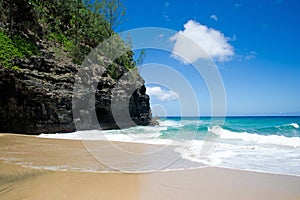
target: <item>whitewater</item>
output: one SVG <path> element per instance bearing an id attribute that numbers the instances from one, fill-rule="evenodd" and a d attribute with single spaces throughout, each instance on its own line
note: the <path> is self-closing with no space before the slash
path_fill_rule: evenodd
<path id="1" fill-rule="evenodd" d="M 179 153 L 182 159 L 195 163 L 200 163 L 209 166 L 223 167 L 233 169 L 272 173 L 277 174 L 293 175 L 300 176 L 300 117 L 228 117 L 221 120 L 217 118 L 198 118 L 192 117 L 188 118 L 176 117 L 168 117 L 159 119 L 160 126 L 148 127 L 139 126 L 121 130 L 92 130 L 78 131 L 71 133 L 42 134 L 37 137 L 48 138 L 83 140 L 102 140 L 126 142 L 160 145 L 174 146 L 174 152 Z M 205 144 L 213 141 L 211 148 L 205 155 L 200 154 Z M 189 166 L 184 167 L 189 169 Z"/>

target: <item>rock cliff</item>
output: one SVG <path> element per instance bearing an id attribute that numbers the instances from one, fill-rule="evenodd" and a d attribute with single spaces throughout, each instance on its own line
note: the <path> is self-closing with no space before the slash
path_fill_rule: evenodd
<path id="1" fill-rule="evenodd" d="M 73 64 L 62 64 L 55 61 L 48 52 L 40 56 L 34 56 L 24 59 L 15 59 L 13 63 L 21 68 L 19 69 L 8 69 L 0 67 L 0 132 L 8 132 L 32 134 L 63 132 L 71 132 L 77 129 L 82 129 L 99 128 L 104 129 L 123 128 L 138 125 L 148 125 L 151 121 L 151 112 L 149 102 L 149 97 L 146 93 L 143 79 L 136 73 L 134 78 L 127 79 L 121 78 L 128 76 L 128 72 L 123 66 L 117 66 L 119 78 L 114 80 L 105 71 L 107 66 L 96 66 L 104 72 L 96 78 L 97 86 L 93 92 L 95 98 L 94 107 L 97 117 L 87 124 L 81 121 L 86 120 L 87 122 L 92 111 L 84 105 L 88 100 L 81 95 L 75 94 L 75 98 L 79 98 L 79 104 L 72 107 L 72 98 L 74 94 L 73 90 L 75 79 L 80 67 Z M 85 113 L 86 118 L 75 118 L 72 110 L 76 110 L 81 113 Z"/>

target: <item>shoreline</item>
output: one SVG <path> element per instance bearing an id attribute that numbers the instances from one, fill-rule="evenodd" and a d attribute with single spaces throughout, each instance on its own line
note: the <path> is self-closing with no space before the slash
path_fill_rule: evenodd
<path id="1" fill-rule="evenodd" d="M 285 176 L 296 177 L 300 178 L 300 175 L 294 174 L 287 174 L 264 171 L 253 170 L 233 168 L 221 166 L 217 166 L 203 165 L 201 163 L 201 166 L 195 167 L 190 167 L 182 169 L 183 168 L 173 169 L 166 169 L 160 170 L 164 172 L 169 172 L 187 170 L 195 170 L 205 168 L 214 168 L 221 169 L 238 171 L 245 172 L 257 173 L 273 175 Z M 15 137 L 15 136 L 20 137 L 25 137 L 49 140 L 65 142 L 69 141 L 73 142 L 77 142 L 80 141 L 85 149 L 84 144 L 83 142 L 82 144 L 82 140 L 75 138 L 77 139 L 71 138 L 57 138 L 39 137 L 39 135 L 16 134 L 13 133 L 0 133 L 0 137 L 10 136 Z M 139 173 L 143 174 L 144 173 L 153 173 L 151 172 L 126 172 L 110 171 L 112 170 L 106 171 L 97 171 L 85 170 L 81 171 L 69 169 L 70 170 L 62 169 L 64 170 L 54 169 L 41 168 L 32 166 L 33 167 L 24 166 L 20 165 L 21 167 L 40 170 L 45 170 L 62 172 L 67 171 L 73 172 L 94 173 L 127 173 L 131 174 L 132 173 L 134 174 Z M 137 145 L 156 146 L 163 146 L 167 144 L 150 144 L 141 142 L 133 141 L 116 141 L 112 140 L 103 141 L 105 140 L 100 140 L 98 141 L 110 142 L 108 143 L 127 144 Z"/>
<path id="2" fill-rule="evenodd" d="M 47 139 L 34 136 L 7 134 L 0 134 L 0 199 L 105 199 L 203 199 L 218 199 L 222 200 L 249 199 L 270 199 L 275 200 L 279 199 L 292 200 L 300 199 L 300 177 L 289 175 L 282 175 L 266 173 L 214 167 L 207 167 L 196 169 L 189 169 L 169 171 L 160 171 L 149 173 L 122 173 L 114 171 L 107 173 L 99 172 L 61 171 L 26 168 L 14 163 L 19 159 L 23 159 L 27 162 L 34 164 L 69 164 L 85 167 L 97 162 L 97 167 L 101 167 L 98 161 L 87 152 L 82 149 L 82 144 L 80 141 Z M 123 143 L 118 144 L 129 149 L 149 149 L 152 145 Z M 10 160 L 7 164 L 4 158 L 13 158 L 17 160 Z M 78 165 L 83 162 L 86 165 Z"/>

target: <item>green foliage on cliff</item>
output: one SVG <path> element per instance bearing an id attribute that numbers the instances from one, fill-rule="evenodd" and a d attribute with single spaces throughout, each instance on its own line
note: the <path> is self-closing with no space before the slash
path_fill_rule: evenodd
<path id="1" fill-rule="evenodd" d="M 60 34 L 58 33 L 52 32 L 48 34 L 47 39 L 51 41 L 57 42 L 57 43 L 61 44 L 61 45 L 65 51 L 70 52 L 73 50 L 74 46 L 74 45 L 73 41 L 68 39 L 65 34 L 60 33 Z"/>
<path id="2" fill-rule="evenodd" d="M 32 55 L 35 55 L 39 54 L 37 46 L 35 44 L 23 37 L 18 34 L 16 34 L 12 36 L 12 40 L 14 45 L 19 51 L 22 55 L 22 57 L 28 57 Z"/>
<path id="3" fill-rule="evenodd" d="M 7 35 L 1 30 L 0 31 L 0 65 L 7 68 L 18 69 L 18 67 L 13 65 L 11 61 L 15 58 L 22 58 L 33 55 L 38 53 L 37 47 L 31 42 L 27 40 L 19 35 L 15 35 L 10 37 Z"/>
<path id="4" fill-rule="evenodd" d="M 47 1 L 43 0 L 1 0 L 0 17 L 1 19 L 0 28 L 5 31 L 1 34 L 2 40 L 6 40 L 6 43 L 1 44 L 1 51 L 8 52 L 1 56 L 1 63 L 6 63 L 2 65 L 11 67 L 10 60 L 16 57 L 25 57 L 37 54 L 38 51 L 35 45 L 41 41 L 54 43 L 52 51 L 57 52 L 64 51 L 67 59 L 77 64 L 81 64 L 87 54 L 100 43 L 106 39 L 116 34 L 115 31 L 120 24 L 125 13 L 125 9 L 120 0 L 51 0 Z M 129 50 L 126 54 L 113 61 L 129 70 L 135 68 L 136 64 L 133 51 Z M 109 74 L 113 77 L 117 77 L 113 64 L 108 70 Z M 126 42 L 119 40 L 117 45 L 127 46 Z M 58 59 L 66 60 L 62 56 Z M 6 38 L 10 36 L 8 41 Z"/>
<path id="5" fill-rule="evenodd" d="M 0 62 L 1 66 L 6 67 L 12 67 L 12 65 L 11 60 L 15 58 L 16 57 L 22 57 L 22 55 L 14 45 L 12 40 L 6 35 L 5 35 L 3 31 L 0 31 Z"/>

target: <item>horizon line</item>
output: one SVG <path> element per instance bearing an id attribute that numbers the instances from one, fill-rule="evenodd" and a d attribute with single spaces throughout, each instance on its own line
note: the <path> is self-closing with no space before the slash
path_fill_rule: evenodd
<path id="1" fill-rule="evenodd" d="M 168 116 L 161 116 L 155 115 L 157 116 L 153 116 L 153 118 L 157 117 L 161 118 L 174 117 L 193 118 L 192 117 L 194 118 L 209 117 L 221 118 L 232 117 L 300 117 L 300 115 L 234 115 L 218 116 L 211 116 L 207 115 L 203 116 L 179 116 L 174 115 Z"/>

